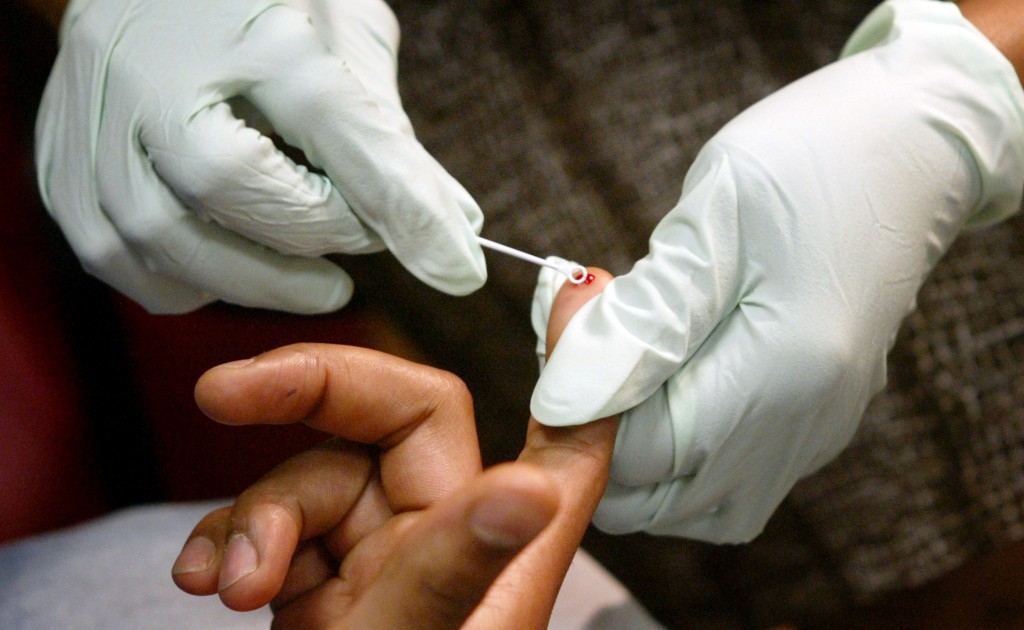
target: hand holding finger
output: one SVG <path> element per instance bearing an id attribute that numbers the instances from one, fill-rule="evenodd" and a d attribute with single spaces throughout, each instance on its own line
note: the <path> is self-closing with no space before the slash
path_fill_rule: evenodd
<path id="1" fill-rule="evenodd" d="M 560 584 L 605 485 L 617 420 L 608 420 L 569 429 L 547 428 L 533 422 L 520 463 L 493 469 L 455 494 L 451 491 L 479 469 L 476 451 L 468 396 L 442 373 L 363 349 L 306 344 L 280 349 L 248 361 L 214 368 L 196 386 L 196 400 L 211 417 L 230 424 L 302 422 L 340 436 L 332 450 L 306 453 L 284 464 L 240 496 L 233 509 L 214 512 L 197 527 L 176 566 L 176 581 L 187 591 L 200 594 L 218 591 L 226 604 L 241 611 L 261 605 L 278 593 L 279 627 L 360 627 L 386 619 L 388 627 L 458 627 L 488 593 L 487 602 L 473 617 L 470 625 L 503 626 L 512 618 L 516 626 L 539 626 L 547 619 Z M 597 283 L 582 288 L 570 286 L 555 299 L 546 335 L 552 347 L 571 315 L 610 279 L 597 271 Z M 348 439 L 382 447 L 380 478 L 374 477 L 370 455 Z M 443 466 L 422 461 L 425 451 L 453 461 Z M 553 518 L 556 522 L 524 554 L 516 556 Z M 331 577 L 331 559 L 345 557 L 338 577 Z M 523 601 L 523 580 L 531 581 L 529 601 Z M 324 535 L 321 545 L 309 539 Z"/>

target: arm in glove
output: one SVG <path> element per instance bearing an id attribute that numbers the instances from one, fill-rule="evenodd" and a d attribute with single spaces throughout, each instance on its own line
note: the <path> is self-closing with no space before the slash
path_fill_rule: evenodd
<path id="1" fill-rule="evenodd" d="M 543 372 L 531 403 L 535 418 L 551 425 L 578 424 L 626 410 L 618 436 L 610 485 L 594 521 L 612 533 L 640 530 L 720 542 L 741 542 L 755 537 L 795 482 L 834 458 L 850 440 L 871 397 L 884 386 L 887 353 L 926 276 L 963 227 L 990 224 L 1018 210 L 1024 185 L 1024 92 L 1008 60 L 952 4 L 922 0 L 892 0 L 878 8 L 852 36 L 843 59 L 779 91 L 730 122 L 702 150 L 685 179 L 681 200 L 653 232 L 648 255 L 577 314 Z"/>
<path id="2" fill-rule="evenodd" d="M 397 20 L 382 0 L 331 2 L 327 0 L 72 0 L 62 22 L 61 48 L 43 98 L 37 123 L 37 165 L 43 199 L 87 270 L 155 312 L 186 312 L 213 300 L 306 313 L 334 310 L 348 301 L 352 282 L 342 270 L 318 256 L 327 253 L 366 253 L 389 248 L 411 272 L 429 285 L 456 295 L 476 290 L 487 277 L 483 257 L 473 235 L 482 226 L 482 213 L 469 195 L 417 142 L 399 100 L 396 82 Z M 327 175 L 311 172 L 287 158 L 256 128 L 277 133 Z M 242 121 L 248 111 L 253 127 Z"/>

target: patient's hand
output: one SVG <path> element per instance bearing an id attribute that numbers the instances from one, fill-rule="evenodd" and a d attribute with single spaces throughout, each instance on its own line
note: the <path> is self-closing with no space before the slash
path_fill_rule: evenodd
<path id="1" fill-rule="evenodd" d="M 497 466 L 481 474 L 471 399 L 461 382 L 450 374 L 369 350 L 351 347 L 305 344 L 276 349 L 248 363 L 220 366 L 207 372 L 196 385 L 196 401 L 211 418 L 230 424 L 303 422 L 337 437 L 287 461 L 241 494 L 233 506 L 212 512 L 196 526 L 174 568 L 174 580 L 184 591 L 199 595 L 218 593 L 227 606 L 244 611 L 272 602 L 279 627 L 407 627 L 430 628 L 471 627 L 544 627 L 566 571 L 605 486 L 617 420 L 605 420 L 580 427 L 550 429 L 532 422 L 519 462 Z M 572 314 L 609 280 L 601 271 L 594 285 L 565 288 L 554 303 L 547 339 L 555 340 Z"/>

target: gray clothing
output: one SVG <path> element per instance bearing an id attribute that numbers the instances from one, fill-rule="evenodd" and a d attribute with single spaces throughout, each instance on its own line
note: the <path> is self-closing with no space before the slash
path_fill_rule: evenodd
<path id="1" fill-rule="evenodd" d="M 216 596 L 195 597 L 178 590 L 171 580 L 170 569 L 194 524 L 224 501 L 146 506 L 121 511 L 79 526 L 0 546 L 0 628 L 7 630 L 266 630 L 273 618 L 268 606 L 245 614 L 226 609 Z M 658 630 L 662 628 L 637 603 L 623 587 L 582 551 L 574 560 L 560 594 L 549 626 L 550 630 L 614 630 L 627 627 L 636 630 Z"/>

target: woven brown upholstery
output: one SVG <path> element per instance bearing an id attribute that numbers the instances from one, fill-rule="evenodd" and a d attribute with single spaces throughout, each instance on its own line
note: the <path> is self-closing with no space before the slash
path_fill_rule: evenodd
<path id="1" fill-rule="evenodd" d="M 472 193 L 487 213 L 486 236 L 540 255 L 557 254 L 621 273 L 645 253 L 649 231 L 677 200 L 686 169 L 700 147 L 718 128 L 753 102 L 836 57 L 844 39 L 876 3 L 869 0 L 703 0 L 681 1 L 563 0 L 559 2 L 411 1 L 393 3 L 403 28 L 400 80 L 404 102 L 423 143 Z M 749 546 L 717 549 L 683 541 L 635 536 L 612 540 L 594 533 L 586 542 L 665 622 L 712 628 L 819 616 L 890 590 L 930 580 L 987 548 L 1024 537 L 1024 260 L 1024 219 L 960 239 L 922 291 L 919 310 L 906 323 L 890 361 L 890 386 L 871 407 L 853 445 L 834 463 L 800 485 L 760 539 Z M 475 393 L 482 441 L 489 461 L 513 457 L 521 444 L 530 393 L 536 374 L 528 317 L 536 267 L 489 253 L 489 285 L 469 298 L 449 298 L 420 285 L 386 256 L 347 261 L 364 293 L 402 315 L 404 324 L 438 364 L 459 374 Z"/>

